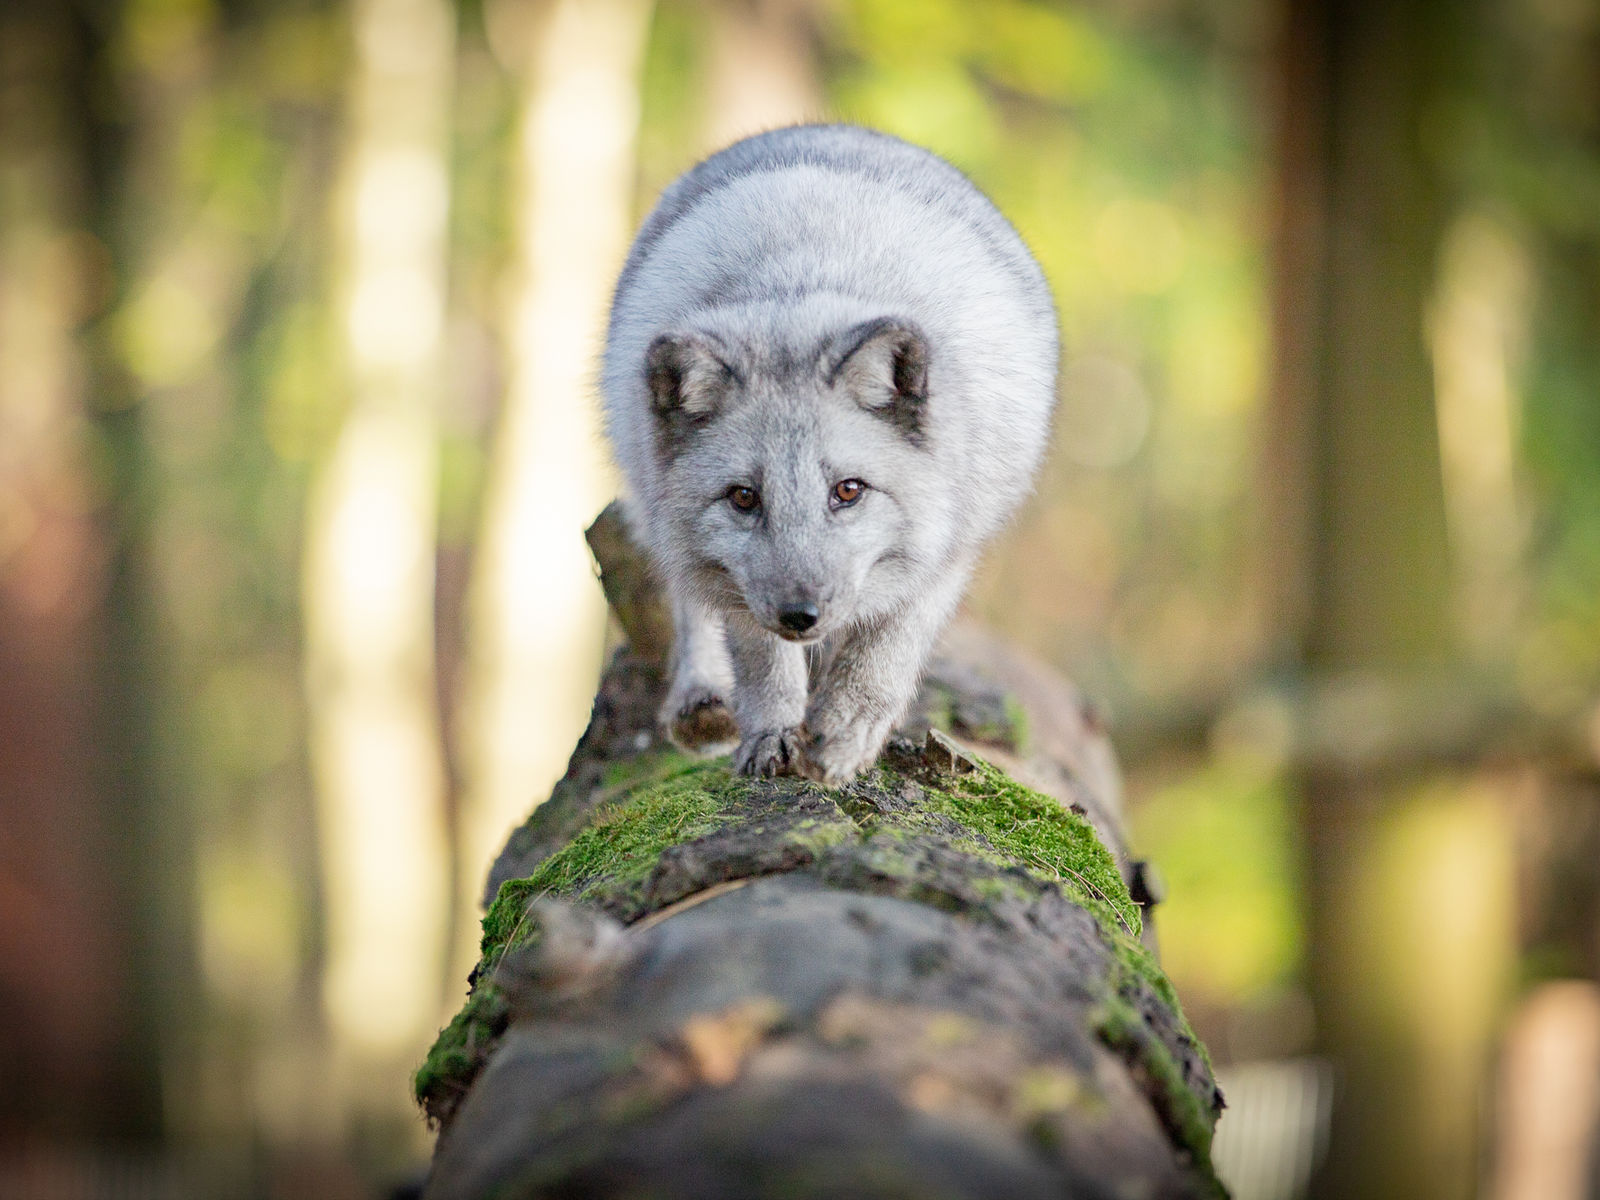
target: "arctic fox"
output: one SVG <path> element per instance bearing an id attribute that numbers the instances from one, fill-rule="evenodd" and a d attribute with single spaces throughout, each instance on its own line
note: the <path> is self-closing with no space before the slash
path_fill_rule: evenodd
<path id="1" fill-rule="evenodd" d="M 676 641 L 662 723 L 679 746 L 709 754 L 734 749 L 734 766 L 748 775 L 803 774 L 836 785 L 870 766 L 911 699 L 937 636 L 957 606 L 981 549 L 1027 494 L 1046 443 L 1054 401 L 1059 339 L 1052 295 L 1039 267 L 1011 225 L 959 171 L 931 153 L 884 134 L 846 125 L 777 129 L 736 143 L 693 168 L 666 189 L 633 243 L 615 293 L 602 369 L 606 424 L 627 483 L 624 512 L 672 595 Z"/>

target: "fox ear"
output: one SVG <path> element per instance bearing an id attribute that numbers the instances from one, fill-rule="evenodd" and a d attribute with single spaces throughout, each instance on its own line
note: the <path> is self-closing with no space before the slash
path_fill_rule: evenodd
<path id="1" fill-rule="evenodd" d="M 853 327 L 837 340 L 841 350 L 828 377 L 830 384 L 841 385 L 866 409 L 894 424 L 914 443 L 920 444 L 924 431 L 928 390 L 928 344 L 921 330 L 911 322 L 895 318 L 878 318 Z"/>
<path id="2" fill-rule="evenodd" d="M 653 411 L 660 420 L 674 430 L 683 431 L 714 416 L 726 399 L 737 380 L 736 374 L 717 354 L 709 338 L 693 333 L 665 333 L 652 340 L 646 355 L 646 376 Z"/>

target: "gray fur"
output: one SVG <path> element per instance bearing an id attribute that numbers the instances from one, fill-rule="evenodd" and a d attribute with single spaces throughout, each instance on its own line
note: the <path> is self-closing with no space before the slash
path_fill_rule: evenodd
<path id="1" fill-rule="evenodd" d="M 740 735 L 734 764 L 748 774 L 804 773 L 836 784 L 870 765 L 910 699 L 934 641 L 959 602 L 980 550 L 1026 495 L 1048 439 L 1058 353 L 1055 313 L 1044 277 L 1011 226 L 964 176 L 934 155 L 888 136 L 849 126 L 802 126 L 748 138 L 698 165 L 669 187 L 637 236 L 614 298 L 603 373 L 607 427 L 628 485 L 624 511 L 675 595 L 674 680 L 661 717 L 678 743 L 708 752 L 726 749 L 732 730 L 718 709 L 729 704 Z M 781 613 L 815 607 L 817 624 L 802 635 L 780 624 Z M 851 479 L 867 485 L 853 503 L 840 503 L 833 489 Z"/>

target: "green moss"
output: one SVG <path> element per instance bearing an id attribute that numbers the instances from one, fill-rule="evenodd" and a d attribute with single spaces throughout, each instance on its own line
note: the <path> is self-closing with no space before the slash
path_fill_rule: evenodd
<path id="1" fill-rule="evenodd" d="M 463 1008 L 440 1033 L 427 1057 L 413 1077 L 413 1093 L 429 1118 L 435 1125 L 445 1120 L 457 1105 L 506 1027 L 509 1015 L 506 1000 L 497 987 L 485 981 L 475 987 Z"/>
<path id="2" fill-rule="evenodd" d="M 1113 959 L 1110 996 L 1097 1027 L 1100 1038 L 1142 1069 L 1161 1119 L 1202 1170 L 1207 1170 L 1213 1115 L 1184 1081 L 1181 1063 L 1141 1013 L 1141 996 L 1153 997 L 1170 1010 L 1181 1035 L 1193 1039 L 1172 987 L 1139 940 L 1140 918 L 1113 860 L 1089 824 L 1055 799 L 1026 788 L 982 761 L 965 774 L 916 775 L 919 785 L 880 767 L 847 788 L 828 793 L 843 812 L 826 803 L 780 827 L 781 846 L 800 848 L 819 874 L 842 886 L 890 887 L 896 894 L 954 912 L 993 902 L 1030 902 L 1044 886 L 1059 887 L 1096 917 Z M 666 850 L 768 812 L 772 801 L 817 794 L 815 786 L 794 781 L 757 784 L 731 774 L 725 761 L 707 763 L 664 749 L 608 765 L 587 824 L 527 877 L 505 882 L 484 920 L 480 986 L 440 1037 L 415 1078 L 417 1097 L 436 1120 L 454 1108 L 506 1026 L 506 1002 L 490 982 L 503 953 L 537 935 L 526 914 L 530 900 L 544 894 L 632 909 Z M 999 870 L 964 874 L 964 895 L 953 894 L 929 855 L 929 845 L 941 845 Z M 756 788 L 764 789 L 758 807 L 749 803 Z"/>
<path id="3" fill-rule="evenodd" d="M 1014 861 L 985 840 L 955 823 L 948 813 L 935 813 L 922 808 L 885 815 L 872 814 L 858 818 L 865 841 L 915 843 L 932 837 L 949 847 L 995 865 L 1009 865 Z"/>
<path id="4" fill-rule="evenodd" d="M 989 863 L 1020 865 L 1033 877 L 1061 887 L 1095 915 L 1113 960 L 1109 1002 L 1097 1030 L 1105 1043 L 1138 1063 L 1150 1081 L 1152 1099 L 1171 1133 L 1205 1171 L 1215 1117 L 1188 1086 L 1178 1061 L 1137 1011 L 1132 1000 L 1148 990 L 1172 1013 L 1179 1034 L 1193 1042 L 1209 1068 L 1203 1045 L 1195 1039 L 1170 981 L 1138 938 L 1143 926 L 1113 859 L 1087 821 L 1049 797 L 1026 788 L 980 760 L 978 770 L 965 775 L 944 776 L 911 808 L 876 812 L 861 819 L 874 852 L 872 866 L 888 874 L 915 874 L 915 853 L 894 849 L 899 842 L 911 847 L 930 837 Z M 986 899 L 1027 899 L 1026 890 L 1003 877 L 974 877 L 974 892 Z M 892 794 L 896 777 L 879 770 L 866 786 Z"/>
<path id="5" fill-rule="evenodd" d="M 940 903 L 920 882 L 927 863 L 918 850 L 933 842 L 1014 874 L 966 876 L 968 894 L 986 901 L 1031 901 L 1040 885 L 1059 887 L 1094 915 L 1109 937 L 1138 938 L 1141 919 L 1113 859 L 1088 822 L 1055 799 L 1024 787 L 978 758 L 974 771 L 918 777 L 922 786 L 906 794 L 904 776 L 880 767 L 834 795 L 862 830 L 863 849 L 871 855 L 864 865 L 883 877 L 901 879 L 910 889 L 905 896 Z"/>
<path id="6" fill-rule="evenodd" d="M 605 764 L 601 780 L 601 788 L 603 793 L 619 793 L 631 787 L 654 782 L 679 774 L 708 766 L 704 760 L 695 759 L 667 745 L 639 755 L 610 761 Z"/>
<path id="7" fill-rule="evenodd" d="M 946 815 L 1033 874 L 1059 884 L 1090 908 L 1104 923 L 1110 922 L 1135 939 L 1142 929 L 1138 906 L 1133 902 L 1112 857 L 1087 821 L 1063 806 L 1060 801 L 1027 788 L 980 760 L 978 770 L 965 775 L 948 777 L 941 787 L 929 788 L 926 811 Z"/>
<path id="8" fill-rule="evenodd" d="M 998 902 L 1011 900 L 1024 901 L 1031 898 L 1027 891 L 1019 882 L 999 876 L 988 876 L 973 881 L 973 891 L 985 901 Z"/>
<path id="9" fill-rule="evenodd" d="M 1227 1200 L 1227 1191 L 1215 1175 L 1210 1156 L 1216 1115 L 1197 1098 L 1186 1082 L 1179 1064 L 1160 1040 L 1153 1036 L 1142 1016 L 1120 994 L 1104 1003 L 1096 1022 L 1096 1033 L 1107 1046 L 1120 1053 L 1143 1072 L 1148 1081 L 1148 1092 L 1160 1118 L 1178 1145 L 1185 1150 L 1211 1195 Z"/>
<path id="10" fill-rule="evenodd" d="M 726 823 L 728 805 L 749 790 L 747 781 L 728 772 L 725 764 L 697 762 L 669 750 L 628 762 L 632 781 L 612 785 L 621 789 L 616 800 L 601 803 L 588 822 L 566 845 L 541 863 L 530 876 L 504 882 L 483 921 L 482 961 L 494 964 L 505 951 L 525 939 L 527 903 L 539 895 L 554 894 L 570 899 L 593 899 L 599 889 L 619 890 L 645 881 L 665 848 L 703 836 Z"/>
<path id="11" fill-rule="evenodd" d="M 873 812 L 860 818 L 874 852 L 873 867 L 889 874 L 915 874 L 915 853 L 893 849 L 898 842 L 911 846 L 930 837 L 989 863 L 1019 865 L 1033 877 L 1061 887 L 1095 915 L 1113 959 L 1110 996 L 1096 1031 L 1106 1044 L 1138 1064 L 1149 1081 L 1151 1097 L 1166 1126 L 1213 1185 L 1208 1158 L 1215 1116 L 1187 1084 L 1178 1060 L 1140 1014 L 1134 1002 L 1143 991 L 1153 994 L 1172 1014 L 1179 1034 L 1192 1042 L 1209 1068 L 1203 1045 L 1194 1038 L 1170 981 L 1138 938 L 1142 928 L 1139 914 L 1111 857 L 1088 822 L 1050 797 L 1034 792 L 980 761 L 977 772 L 941 777 L 912 808 Z M 1026 890 L 1001 876 L 974 878 L 974 892 L 986 899 L 1027 899 Z M 879 770 L 867 785 L 887 794 L 894 790 L 897 777 Z"/>
<path id="12" fill-rule="evenodd" d="M 483 919 L 478 983 L 461 1012 L 442 1031 L 414 1079 L 415 1095 L 433 1120 L 443 1120 L 479 1070 L 485 1057 L 506 1026 L 506 1001 L 490 979 L 506 952 L 537 934 L 526 915 L 531 899 L 549 892 L 575 899 L 591 898 L 602 887 L 620 888 L 643 883 L 666 847 L 704 835 L 726 822 L 728 807 L 748 790 L 747 782 L 728 773 L 725 765 L 694 761 L 674 751 L 666 750 L 613 764 L 602 784 L 602 792 L 617 791 L 616 800 L 602 800 L 586 825 L 563 848 L 543 861 L 530 876 L 504 882 Z"/>
<path id="13" fill-rule="evenodd" d="M 1160 1118 L 1177 1143 L 1186 1151 L 1214 1195 L 1226 1198 L 1226 1190 L 1214 1175 L 1209 1154 L 1217 1114 L 1197 1096 L 1185 1077 L 1179 1061 L 1141 1013 L 1136 1003 L 1142 992 L 1152 992 L 1172 1015 L 1178 1034 L 1192 1044 L 1208 1071 L 1212 1068 L 1204 1044 L 1195 1037 L 1169 980 L 1145 945 L 1113 931 L 1108 939 L 1113 956 L 1113 970 L 1105 1001 L 1094 1024 L 1100 1040 L 1140 1068 L 1148 1081 L 1149 1094 Z"/>
<path id="14" fill-rule="evenodd" d="M 823 818 L 808 818 L 798 822 L 783 834 L 782 843 L 805 851 L 815 858 L 830 848 L 851 842 L 857 835 L 856 829 L 850 822 Z"/>

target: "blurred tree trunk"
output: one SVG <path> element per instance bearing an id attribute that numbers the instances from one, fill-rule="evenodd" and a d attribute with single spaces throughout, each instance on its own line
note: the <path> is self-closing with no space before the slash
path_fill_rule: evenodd
<path id="1" fill-rule="evenodd" d="M 1277 373 L 1266 480 L 1275 607 L 1285 647 L 1336 727 L 1318 731 L 1332 742 L 1359 743 L 1423 681 L 1447 668 L 1454 650 L 1440 462 L 1424 326 L 1445 209 L 1427 139 L 1444 109 L 1449 66 L 1460 53 L 1466 12 L 1447 0 L 1289 0 L 1281 60 L 1280 221 L 1277 245 Z M 1326 766 L 1302 774 L 1311 934 L 1309 957 L 1319 1042 L 1339 1070 L 1332 1136 L 1319 1194 L 1360 1199 L 1466 1197 L 1475 1183 L 1479 1098 L 1491 1024 L 1509 964 L 1510 835 L 1500 797 L 1490 788 L 1402 773 L 1383 777 Z"/>
<path id="2" fill-rule="evenodd" d="M 709 26 L 704 129 L 707 154 L 740 138 L 777 127 L 823 119 L 825 115 L 818 59 L 815 0 L 720 0 L 704 9 Z"/>
<path id="3" fill-rule="evenodd" d="M 352 11 L 355 56 L 338 212 L 339 315 L 350 387 L 348 412 L 331 453 L 315 474 L 308 502 L 304 578 L 307 680 L 327 923 L 324 1002 L 333 1037 L 336 1083 L 353 1117 L 404 1124 L 399 1098 L 408 1058 L 435 1026 L 442 1007 L 449 896 L 444 784 L 433 658 L 437 445 L 449 185 L 447 147 L 456 15 L 446 0 L 356 0 Z"/>
<path id="4" fill-rule="evenodd" d="M 1494 1101 L 1495 1145 L 1487 1194 L 1494 1200 L 1593 1200 L 1600 1190 L 1600 1165 L 1595 1156 L 1596 1135 L 1600 1132 L 1600 985 L 1589 979 L 1563 979 L 1536 984 L 1513 1013 L 1505 1034 Z"/>
<path id="5" fill-rule="evenodd" d="M 74 341 L 79 326 L 103 307 L 110 284 L 110 256 L 93 232 L 96 186 L 109 163 L 89 161 L 107 148 L 93 139 L 87 108 L 97 48 L 68 5 L 22 2 L 0 7 L 0 832 L 0 1055 L 12 1083 L 0 1105 L 0 1128 L 10 1135 L 92 1142 L 111 1137 L 151 1137 L 160 1131 L 160 1072 L 155 1015 L 137 987 L 138 968 L 151 966 L 140 879 L 125 872 L 119 850 L 149 816 L 128 746 L 140 723 L 117 708 L 118 668 L 128 662 L 135 598 L 126 585 L 113 588 L 113 562 L 131 551 L 110 537 L 96 511 L 109 499 L 91 470 L 90 365 Z"/>
<path id="6" fill-rule="evenodd" d="M 101 145 L 112 131 L 119 140 L 98 181 L 101 233 L 115 257 L 116 306 L 85 342 L 98 369 L 92 384 L 119 543 L 113 578 L 107 707 L 119 724 L 115 788 L 129 793 L 125 861 L 137 880 L 149 953 L 137 976 L 163 1045 L 164 1118 L 178 1141 L 242 1157 L 242 1129 L 277 1145 L 291 1126 L 326 1132 L 335 1122 L 279 1100 L 294 1072 L 324 1074 L 313 821 L 298 748 L 301 723 L 298 541 L 303 480 L 281 461 L 308 457 L 317 403 L 343 411 L 319 378 L 311 402 L 283 401 L 291 375 L 310 393 L 307 359 L 325 253 L 329 99 L 340 54 L 307 55 L 307 37 L 323 39 L 339 11 L 314 0 L 272 6 L 247 0 L 204 0 L 188 5 L 78 5 L 85 26 L 101 36 L 94 93 L 83 104 L 82 128 Z"/>
<path id="7" fill-rule="evenodd" d="M 1322 670 L 1358 670 L 1442 664 L 1451 651 L 1443 491 L 1423 320 L 1442 226 L 1441 200 L 1422 142 L 1426 104 L 1439 100 L 1440 69 L 1453 12 L 1448 0 L 1288 0 L 1281 56 L 1276 314 L 1277 357 L 1267 479 L 1276 621 L 1291 654 Z"/>
<path id="8" fill-rule="evenodd" d="M 652 6 L 647 0 L 549 0 L 529 21 L 513 226 L 518 241 L 508 297 L 509 380 L 494 447 L 469 599 L 467 662 L 460 743 L 464 775 L 458 829 L 458 901 L 452 976 L 460 979 L 471 966 L 485 869 L 507 833 L 561 773 L 567 748 L 579 736 L 601 664 L 606 609 L 579 532 L 614 489 L 599 432 L 594 379 L 611 287 L 623 260 L 632 223 L 632 197 L 641 59 Z"/>

